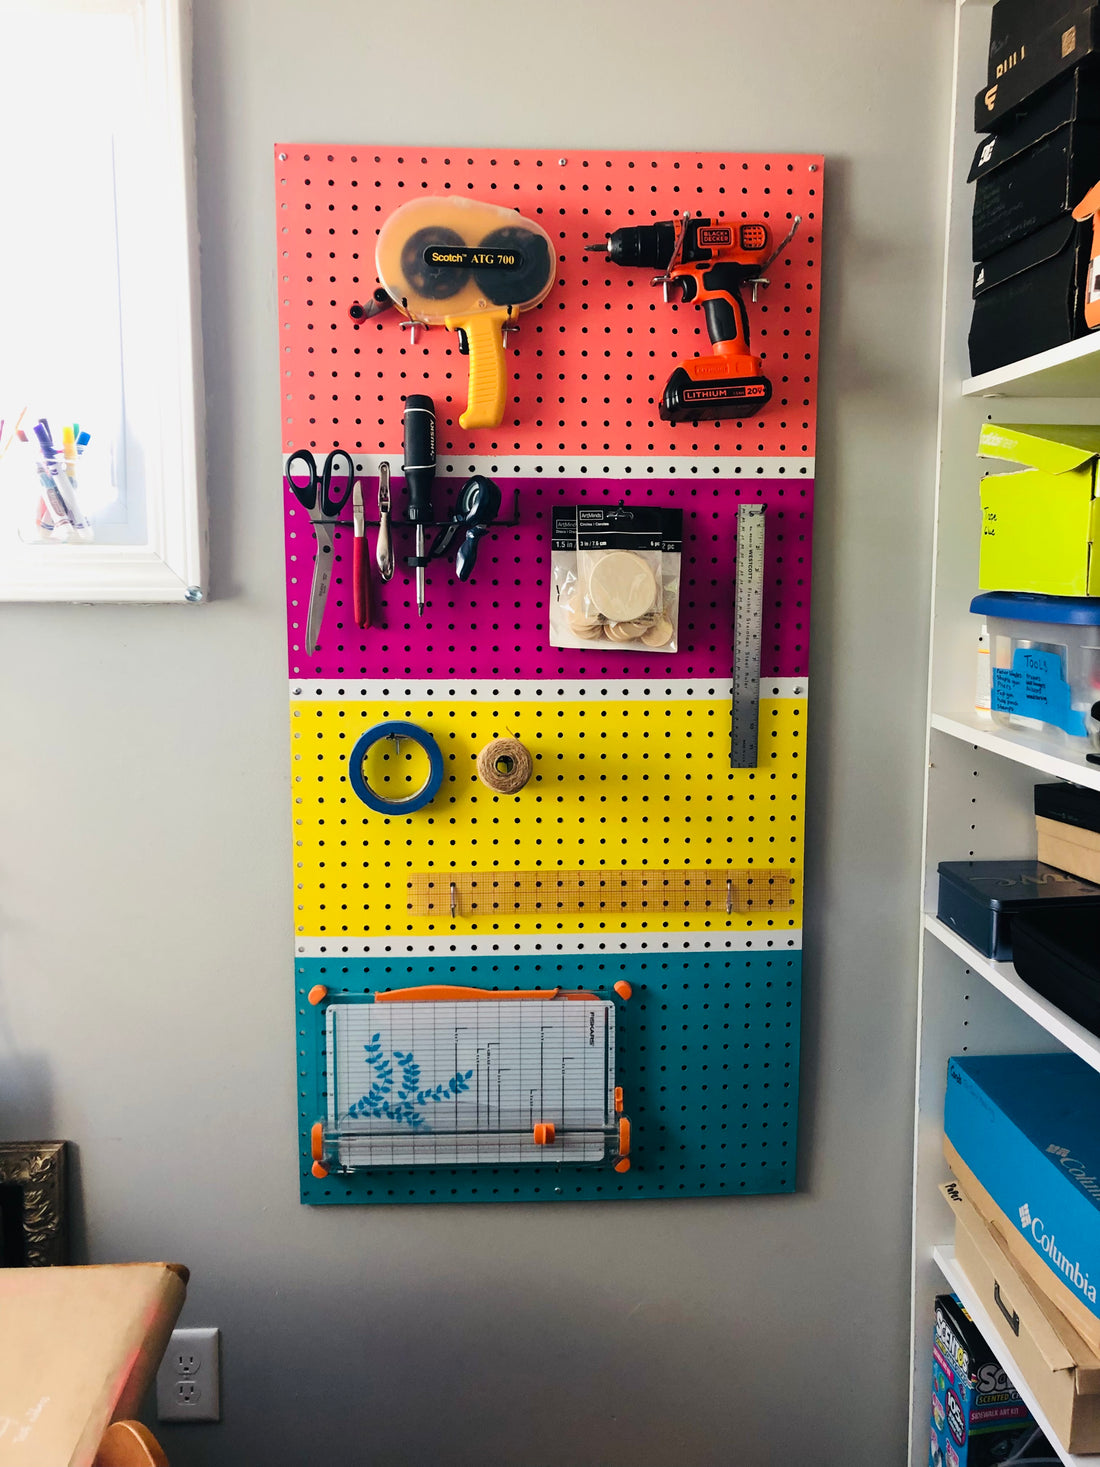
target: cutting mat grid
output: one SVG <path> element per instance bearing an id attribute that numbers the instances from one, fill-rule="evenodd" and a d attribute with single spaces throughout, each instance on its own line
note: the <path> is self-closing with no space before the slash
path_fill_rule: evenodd
<path id="1" fill-rule="evenodd" d="M 399 961 L 302 959 L 296 963 L 301 1197 L 312 1204 L 562 1201 L 744 1195 L 795 1190 L 799 1031 L 800 953 L 756 953 L 620 959 L 591 957 Z M 617 1007 L 616 1083 L 623 1086 L 625 1111 L 632 1123 L 632 1168 L 622 1175 L 604 1167 L 526 1165 L 380 1168 L 317 1179 L 311 1175 L 310 1127 L 326 1115 L 324 1005 L 310 1005 L 307 995 L 316 983 L 326 985 L 331 999 L 429 983 L 456 983 L 489 989 L 555 987 L 587 989 L 606 996 L 621 978 L 631 982 L 634 997 Z"/>
<path id="2" fill-rule="evenodd" d="M 820 234 L 821 158 L 777 155 L 579 153 L 285 144 L 275 146 L 284 450 L 344 448 L 400 458 L 403 397 L 425 391 L 436 400 L 440 451 L 540 455 L 813 455 L 815 441 Z M 467 363 L 450 332 L 435 327 L 413 346 L 393 310 L 357 326 L 348 313 L 351 303 L 368 301 L 376 285 L 374 243 L 387 216 L 414 197 L 450 193 L 501 203 L 542 224 L 558 248 L 557 281 L 543 305 L 522 315 L 507 354 L 510 399 L 500 428 L 471 433 L 457 424 L 466 403 Z M 619 268 L 583 251 L 616 227 L 644 224 L 683 211 L 735 220 L 764 220 L 781 242 L 797 213 L 804 223 L 769 274 L 773 282 L 750 309 L 752 344 L 773 384 L 774 399 L 761 417 L 680 426 L 660 422 L 656 409 L 666 380 L 680 358 L 710 350 L 700 309 L 664 303 L 648 269 Z"/>
<path id="3" fill-rule="evenodd" d="M 309 654 L 303 644 L 315 547 L 308 515 L 286 489 L 289 677 L 345 680 L 397 673 L 413 678 L 454 679 L 632 678 L 642 680 L 731 676 L 731 628 L 737 504 L 747 502 L 766 505 L 765 594 L 761 672 L 769 677 L 807 676 L 813 479 L 708 480 L 686 483 L 663 479 L 648 482 L 511 479 L 508 464 L 491 467 L 504 497 L 503 517 L 509 519 L 514 491 L 519 489 L 520 523 L 515 529 L 500 529 L 481 542 L 471 581 L 458 582 L 449 561 L 439 560 L 426 569 L 427 605 L 424 618 L 417 618 L 412 571 L 400 564 L 391 583 L 372 582 L 379 624 L 362 632 L 354 623 L 350 582 L 351 534 L 346 521 L 337 534 L 332 583 L 317 650 Z M 550 513 L 553 505 L 614 503 L 681 506 L 685 530 L 679 606 L 679 652 L 661 655 L 620 651 L 604 640 L 584 650 L 554 648 L 548 644 L 547 614 L 553 583 L 549 552 Z M 464 481 L 439 478 L 432 500 L 443 517 Z M 409 530 L 396 530 L 396 554 L 412 554 L 413 544 Z M 403 480 L 393 478 L 395 514 L 405 509 Z M 376 504 L 376 476 L 364 476 L 365 503 Z"/>

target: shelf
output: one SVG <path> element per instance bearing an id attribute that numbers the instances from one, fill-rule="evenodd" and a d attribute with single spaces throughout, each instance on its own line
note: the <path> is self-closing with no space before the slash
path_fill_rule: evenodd
<path id="1" fill-rule="evenodd" d="M 1026 1383 L 1011 1353 L 1009 1346 L 1005 1344 L 995 1323 L 985 1308 L 956 1260 L 953 1245 L 943 1245 L 933 1248 L 933 1256 L 937 1265 L 989 1343 L 996 1341 L 996 1355 L 1061 1461 L 1067 1467 L 1100 1467 L 1100 1456 L 1094 1454 L 1084 1455 L 1070 1453 L 1060 1446 L 1044 1413 Z"/>
<path id="2" fill-rule="evenodd" d="M 998 755 L 1028 766 L 1042 773 L 1095 789 L 1100 789 L 1100 765 L 1088 763 L 1084 753 L 1071 752 L 1067 747 L 1053 744 L 1038 735 L 998 726 L 975 712 L 932 715 L 931 724 L 934 729 Z"/>
<path id="3" fill-rule="evenodd" d="M 1100 397 L 1100 333 L 1094 333 L 1042 353 L 963 381 L 961 390 L 963 397 L 1046 397 L 1077 398 Z"/>
<path id="4" fill-rule="evenodd" d="M 1004 995 L 1062 1045 L 1077 1055 L 1093 1068 L 1100 1071 L 1100 1039 L 1071 1019 L 1052 1003 L 1022 981 L 1010 962 L 997 962 L 981 954 L 944 923 L 930 914 L 925 914 L 923 921 L 927 932 L 965 961 L 968 966 Z"/>

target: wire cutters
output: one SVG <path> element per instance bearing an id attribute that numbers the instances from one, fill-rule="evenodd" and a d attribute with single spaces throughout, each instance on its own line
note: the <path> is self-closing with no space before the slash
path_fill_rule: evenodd
<path id="1" fill-rule="evenodd" d="M 285 473 L 292 492 L 309 514 L 317 543 L 307 621 L 306 648 L 309 653 L 317 649 L 321 625 L 331 577 L 336 523 L 352 492 L 355 476 L 355 465 L 345 450 L 334 450 L 328 454 L 319 474 L 315 457 L 309 450 L 297 450 L 288 457 Z M 344 477 L 343 486 L 333 487 L 334 477 Z M 304 484 L 295 479 L 295 473 L 305 478 Z"/>

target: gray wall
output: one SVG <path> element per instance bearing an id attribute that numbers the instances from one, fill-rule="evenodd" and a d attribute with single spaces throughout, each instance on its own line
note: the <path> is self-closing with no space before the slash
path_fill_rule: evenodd
<path id="1" fill-rule="evenodd" d="M 951 6 L 943 0 L 587 0 L 535 7 L 520 0 L 194 0 L 214 599 L 203 608 L 0 607 L 0 764 L 4 831 L 0 870 L 0 1135 L 62 1135 L 78 1141 L 89 1258 L 180 1258 L 194 1269 L 186 1320 L 224 1329 L 224 1424 L 162 1430 L 174 1467 L 327 1464 L 819 1464 L 884 1467 L 904 1461 L 912 1050 L 926 603 Z M 272 148 L 274 140 L 824 151 L 827 159 L 813 662 L 808 951 L 801 1189 L 795 1198 L 562 1206 L 304 1210 L 297 1204 L 286 680 L 282 616 Z"/>

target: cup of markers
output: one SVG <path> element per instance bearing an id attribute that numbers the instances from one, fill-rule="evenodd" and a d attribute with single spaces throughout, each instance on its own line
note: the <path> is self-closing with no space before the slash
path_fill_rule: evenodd
<path id="1" fill-rule="evenodd" d="M 40 540 L 53 543 L 86 542 L 95 538 L 91 522 L 81 507 L 78 495 L 77 474 L 78 462 L 92 436 L 75 424 L 63 426 L 60 445 L 56 443 L 47 420 L 42 418 L 34 426 L 30 435 L 17 425 L 14 437 L 36 452 L 35 471 L 39 496 L 34 523 Z"/>

